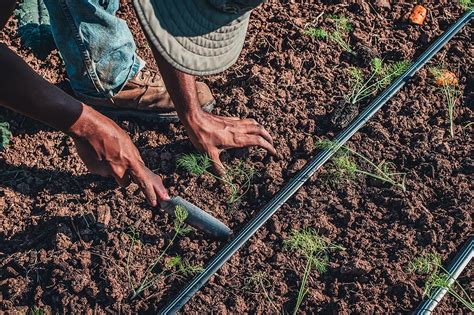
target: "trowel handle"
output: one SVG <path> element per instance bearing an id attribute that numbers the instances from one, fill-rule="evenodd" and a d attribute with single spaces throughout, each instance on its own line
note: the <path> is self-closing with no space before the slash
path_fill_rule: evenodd
<path id="1" fill-rule="evenodd" d="M 221 240 L 225 240 L 229 238 L 232 233 L 231 229 L 229 228 L 222 222 L 208 213 L 191 203 L 180 197 L 175 197 L 164 201 L 160 204 L 163 209 L 169 214 L 174 216 L 174 210 L 177 205 L 184 207 L 187 211 L 188 215 L 185 222 L 191 226 L 202 231 L 213 238 Z"/>

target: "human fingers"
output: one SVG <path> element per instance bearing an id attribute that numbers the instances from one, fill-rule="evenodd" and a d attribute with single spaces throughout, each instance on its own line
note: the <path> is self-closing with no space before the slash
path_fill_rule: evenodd
<path id="1" fill-rule="evenodd" d="M 220 151 L 216 148 L 207 152 L 212 161 L 213 165 L 214 168 L 217 174 L 222 177 L 225 176 L 225 169 L 220 159 Z"/>
<path id="2" fill-rule="evenodd" d="M 118 184 L 122 187 L 127 187 L 131 184 L 132 180 L 130 175 L 129 172 L 125 172 L 122 177 L 115 175 L 114 176 L 115 179 Z"/>
<path id="3" fill-rule="evenodd" d="M 136 183 L 143 192 L 146 198 L 150 205 L 154 207 L 157 206 L 157 195 L 153 184 L 153 180 L 145 170 L 147 168 L 143 165 L 136 165 L 131 168 L 130 174 L 132 179 L 134 183 Z"/>
<path id="4" fill-rule="evenodd" d="M 153 186 L 153 188 L 160 202 L 164 200 L 168 200 L 170 198 L 168 193 L 166 189 L 163 184 L 162 179 L 161 177 L 145 167 L 145 171 L 148 175 Z"/>
<path id="5" fill-rule="evenodd" d="M 238 117 L 233 117 L 219 116 L 215 115 L 215 117 L 221 120 L 226 121 L 241 121 L 242 119 Z"/>
<path id="6" fill-rule="evenodd" d="M 105 162 L 98 159 L 97 155 L 91 146 L 87 143 L 79 139 L 73 138 L 76 148 L 77 153 L 86 166 L 89 172 L 93 174 L 99 175 L 105 177 L 110 176 L 112 172 L 109 166 Z"/>
<path id="7" fill-rule="evenodd" d="M 246 134 L 248 135 L 243 136 L 239 142 L 239 145 L 243 147 L 252 146 L 257 146 L 262 148 L 269 152 L 272 155 L 277 156 L 277 153 L 275 149 L 271 143 L 266 140 L 262 136 L 258 135 L 250 134 Z"/>
<path id="8" fill-rule="evenodd" d="M 258 124 L 256 125 L 252 125 L 245 127 L 244 132 L 247 134 L 251 134 L 258 135 L 262 137 L 273 146 L 273 140 L 270 134 L 266 131 L 264 127 Z"/>

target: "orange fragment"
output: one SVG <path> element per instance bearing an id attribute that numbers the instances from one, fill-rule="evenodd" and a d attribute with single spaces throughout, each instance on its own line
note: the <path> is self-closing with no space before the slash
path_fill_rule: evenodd
<path id="1" fill-rule="evenodd" d="M 436 75 L 436 82 L 435 80 L 436 85 L 440 86 L 447 85 L 456 85 L 458 84 L 458 80 L 456 76 L 453 72 L 447 70 L 443 70 L 437 77 Z"/>
<path id="2" fill-rule="evenodd" d="M 427 9 L 421 5 L 416 5 L 413 9 L 411 13 L 409 18 L 412 23 L 418 25 L 422 25 L 424 22 L 427 16 Z"/>

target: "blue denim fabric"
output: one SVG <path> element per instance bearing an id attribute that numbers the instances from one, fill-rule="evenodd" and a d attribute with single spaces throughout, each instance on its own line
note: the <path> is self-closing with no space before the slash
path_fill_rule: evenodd
<path id="1" fill-rule="evenodd" d="M 131 33 L 125 21 L 114 16 L 119 7 L 119 0 L 44 0 L 50 15 L 50 21 L 55 42 L 65 63 L 67 72 L 73 89 L 78 97 L 83 99 L 92 98 L 109 98 L 118 93 L 126 82 L 135 75 L 144 66 L 144 62 L 135 53 L 136 47 Z"/>

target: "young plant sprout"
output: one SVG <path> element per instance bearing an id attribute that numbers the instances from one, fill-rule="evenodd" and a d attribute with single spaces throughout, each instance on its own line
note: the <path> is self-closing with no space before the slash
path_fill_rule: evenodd
<path id="1" fill-rule="evenodd" d="M 474 124 L 474 122 L 470 121 L 465 123 L 464 124 L 462 128 L 463 133 L 467 132 Z"/>
<path id="2" fill-rule="evenodd" d="M 154 261 L 149 265 L 144 274 L 143 278 L 138 285 L 134 285 L 130 271 L 130 260 L 134 246 L 138 241 L 138 235 L 133 229 L 129 235 L 132 241 L 128 253 L 126 265 L 130 288 L 132 289 L 131 299 L 135 299 L 145 290 L 153 286 L 157 281 L 161 280 L 163 281 L 172 276 L 185 276 L 185 277 L 199 273 L 203 271 L 203 267 L 190 264 L 188 261 L 182 259 L 178 256 L 173 257 L 165 263 L 161 262 L 167 252 L 174 243 L 177 237 L 185 234 L 189 232 L 190 228 L 184 223 L 188 214 L 185 208 L 179 205 L 175 207 L 174 232 L 173 236 L 166 247 Z M 152 273 L 159 263 L 163 263 L 163 269 L 158 273 L 156 274 Z"/>
<path id="3" fill-rule="evenodd" d="M 470 297 L 458 281 L 453 279 L 449 273 L 442 265 L 441 255 L 434 253 L 428 253 L 415 259 L 410 263 L 409 270 L 414 273 L 428 275 L 423 292 L 423 296 L 427 296 L 431 298 L 433 295 L 435 290 L 439 288 L 446 289 L 448 293 L 465 306 L 470 312 L 474 312 L 474 304 Z"/>
<path id="4" fill-rule="evenodd" d="M 28 310 L 27 315 L 46 315 L 47 313 L 46 311 L 40 308 L 34 307 L 33 307 Z"/>
<path id="5" fill-rule="evenodd" d="M 44 1 L 32 0 L 24 0 L 18 4 L 17 8 L 15 11 L 15 17 L 18 22 L 17 32 L 22 46 L 31 49 L 34 54 L 41 60 L 45 60 L 48 56 L 56 47 L 54 41 L 50 24 L 50 16 L 45 4 Z"/>
<path id="6" fill-rule="evenodd" d="M 391 64 L 385 65 L 380 58 L 374 58 L 372 61 L 372 68 L 371 73 L 368 79 L 364 79 L 364 75 L 360 68 L 350 67 L 348 70 L 351 82 L 351 90 L 350 94 L 345 96 L 346 101 L 353 104 L 360 102 L 386 87 L 409 68 L 411 62 L 407 61 L 402 61 Z"/>
<path id="7" fill-rule="evenodd" d="M 315 231 L 311 229 L 303 229 L 301 230 L 293 230 L 290 235 L 289 238 L 284 241 L 286 247 L 293 251 L 294 251 L 306 259 L 306 264 L 299 290 L 296 303 L 293 314 L 296 314 L 301 305 L 302 302 L 309 290 L 306 286 L 310 273 L 314 268 L 319 274 L 326 272 L 329 261 L 329 252 L 335 250 L 346 250 L 343 247 L 333 244 L 321 236 Z"/>
<path id="8" fill-rule="evenodd" d="M 12 134 L 9 128 L 9 124 L 6 122 L 0 122 L 0 151 L 9 145 Z"/>
<path id="9" fill-rule="evenodd" d="M 281 311 L 274 303 L 274 301 L 272 300 L 268 291 L 271 286 L 271 283 L 267 276 L 265 272 L 260 271 L 255 273 L 250 277 L 246 279 L 245 288 L 250 291 L 251 290 L 258 290 L 252 293 L 258 294 L 262 294 L 269 303 L 273 309 L 276 313 L 280 313 Z"/>
<path id="10" fill-rule="evenodd" d="M 389 163 L 384 161 L 379 164 L 374 163 L 370 159 L 347 146 L 342 146 L 333 156 L 330 164 L 329 165 L 329 177 L 331 181 L 339 181 L 344 178 L 352 179 L 357 174 L 365 175 L 390 184 L 403 190 L 406 191 L 405 182 L 406 173 L 393 172 L 394 167 L 393 163 Z M 316 146 L 321 149 L 333 148 L 335 144 L 331 141 L 327 140 L 317 141 Z M 353 159 L 354 156 L 369 165 L 373 172 L 361 169 Z"/>
<path id="11" fill-rule="evenodd" d="M 440 86 L 446 100 L 448 110 L 448 114 L 450 126 L 450 131 L 451 137 L 454 137 L 454 109 L 459 99 L 460 93 L 461 95 L 458 85 L 458 81 L 456 77 L 453 72 L 433 67 L 429 68 L 429 72 L 434 76 L 436 85 Z"/>
<path id="12" fill-rule="evenodd" d="M 209 169 L 210 169 L 212 165 L 211 160 L 206 154 L 194 153 L 181 156 L 177 161 L 177 166 L 187 171 L 192 174 L 199 176 L 203 174 L 206 174 L 215 178 L 225 183 L 231 190 L 228 202 L 229 204 L 233 204 L 239 200 L 247 193 L 250 188 L 251 181 L 256 173 L 254 169 L 246 166 L 241 162 L 236 166 L 227 170 L 224 177 L 214 175 Z"/>
<path id="13" fill-rule="evenodd" d="M 308 27 L 304 32 L 305 34 L 313 37 L 320 40 L 329 40 L 334 42 L 340 46 L 343 50 L 349 53 L 354 54 L 353 50 L 351 49 L 349 44 L 346 38 L 348 33 L 352 30 L 352 25 L 348 21 L 347 17 L 330 16 L 328 17 L 334 21 L 334 28 L 328 31 L 322 28 Z"/>
<path id="14" fill-rule="evenodd" d="M 354 67 L 350 67 L 348 71 L 350 78 L 350 92 L 343 96 L 345 97 L 336 104 L 331 116 L 330 122 L 337 128 L 345 128 L 359 113 L 359 103 L 368 98 L 373 96 L 378 91 L 386 87 L 398 77 L 406 71 L 410 65 L 410 63 L 406 61 L 397 62 L 392 64 L 384 65 L 380 58 L 374 58 L 371 60 L 372 68 L 369 77 L 366 79 L 361 69 Z"/>
<path id="15" fill-rule="evenodd" d="M 459 0 L 459 2 L 462 8 L 467 11 L 468 10 L 470 10 L 474 8 L 474 4 L 473 0 Z"/>

